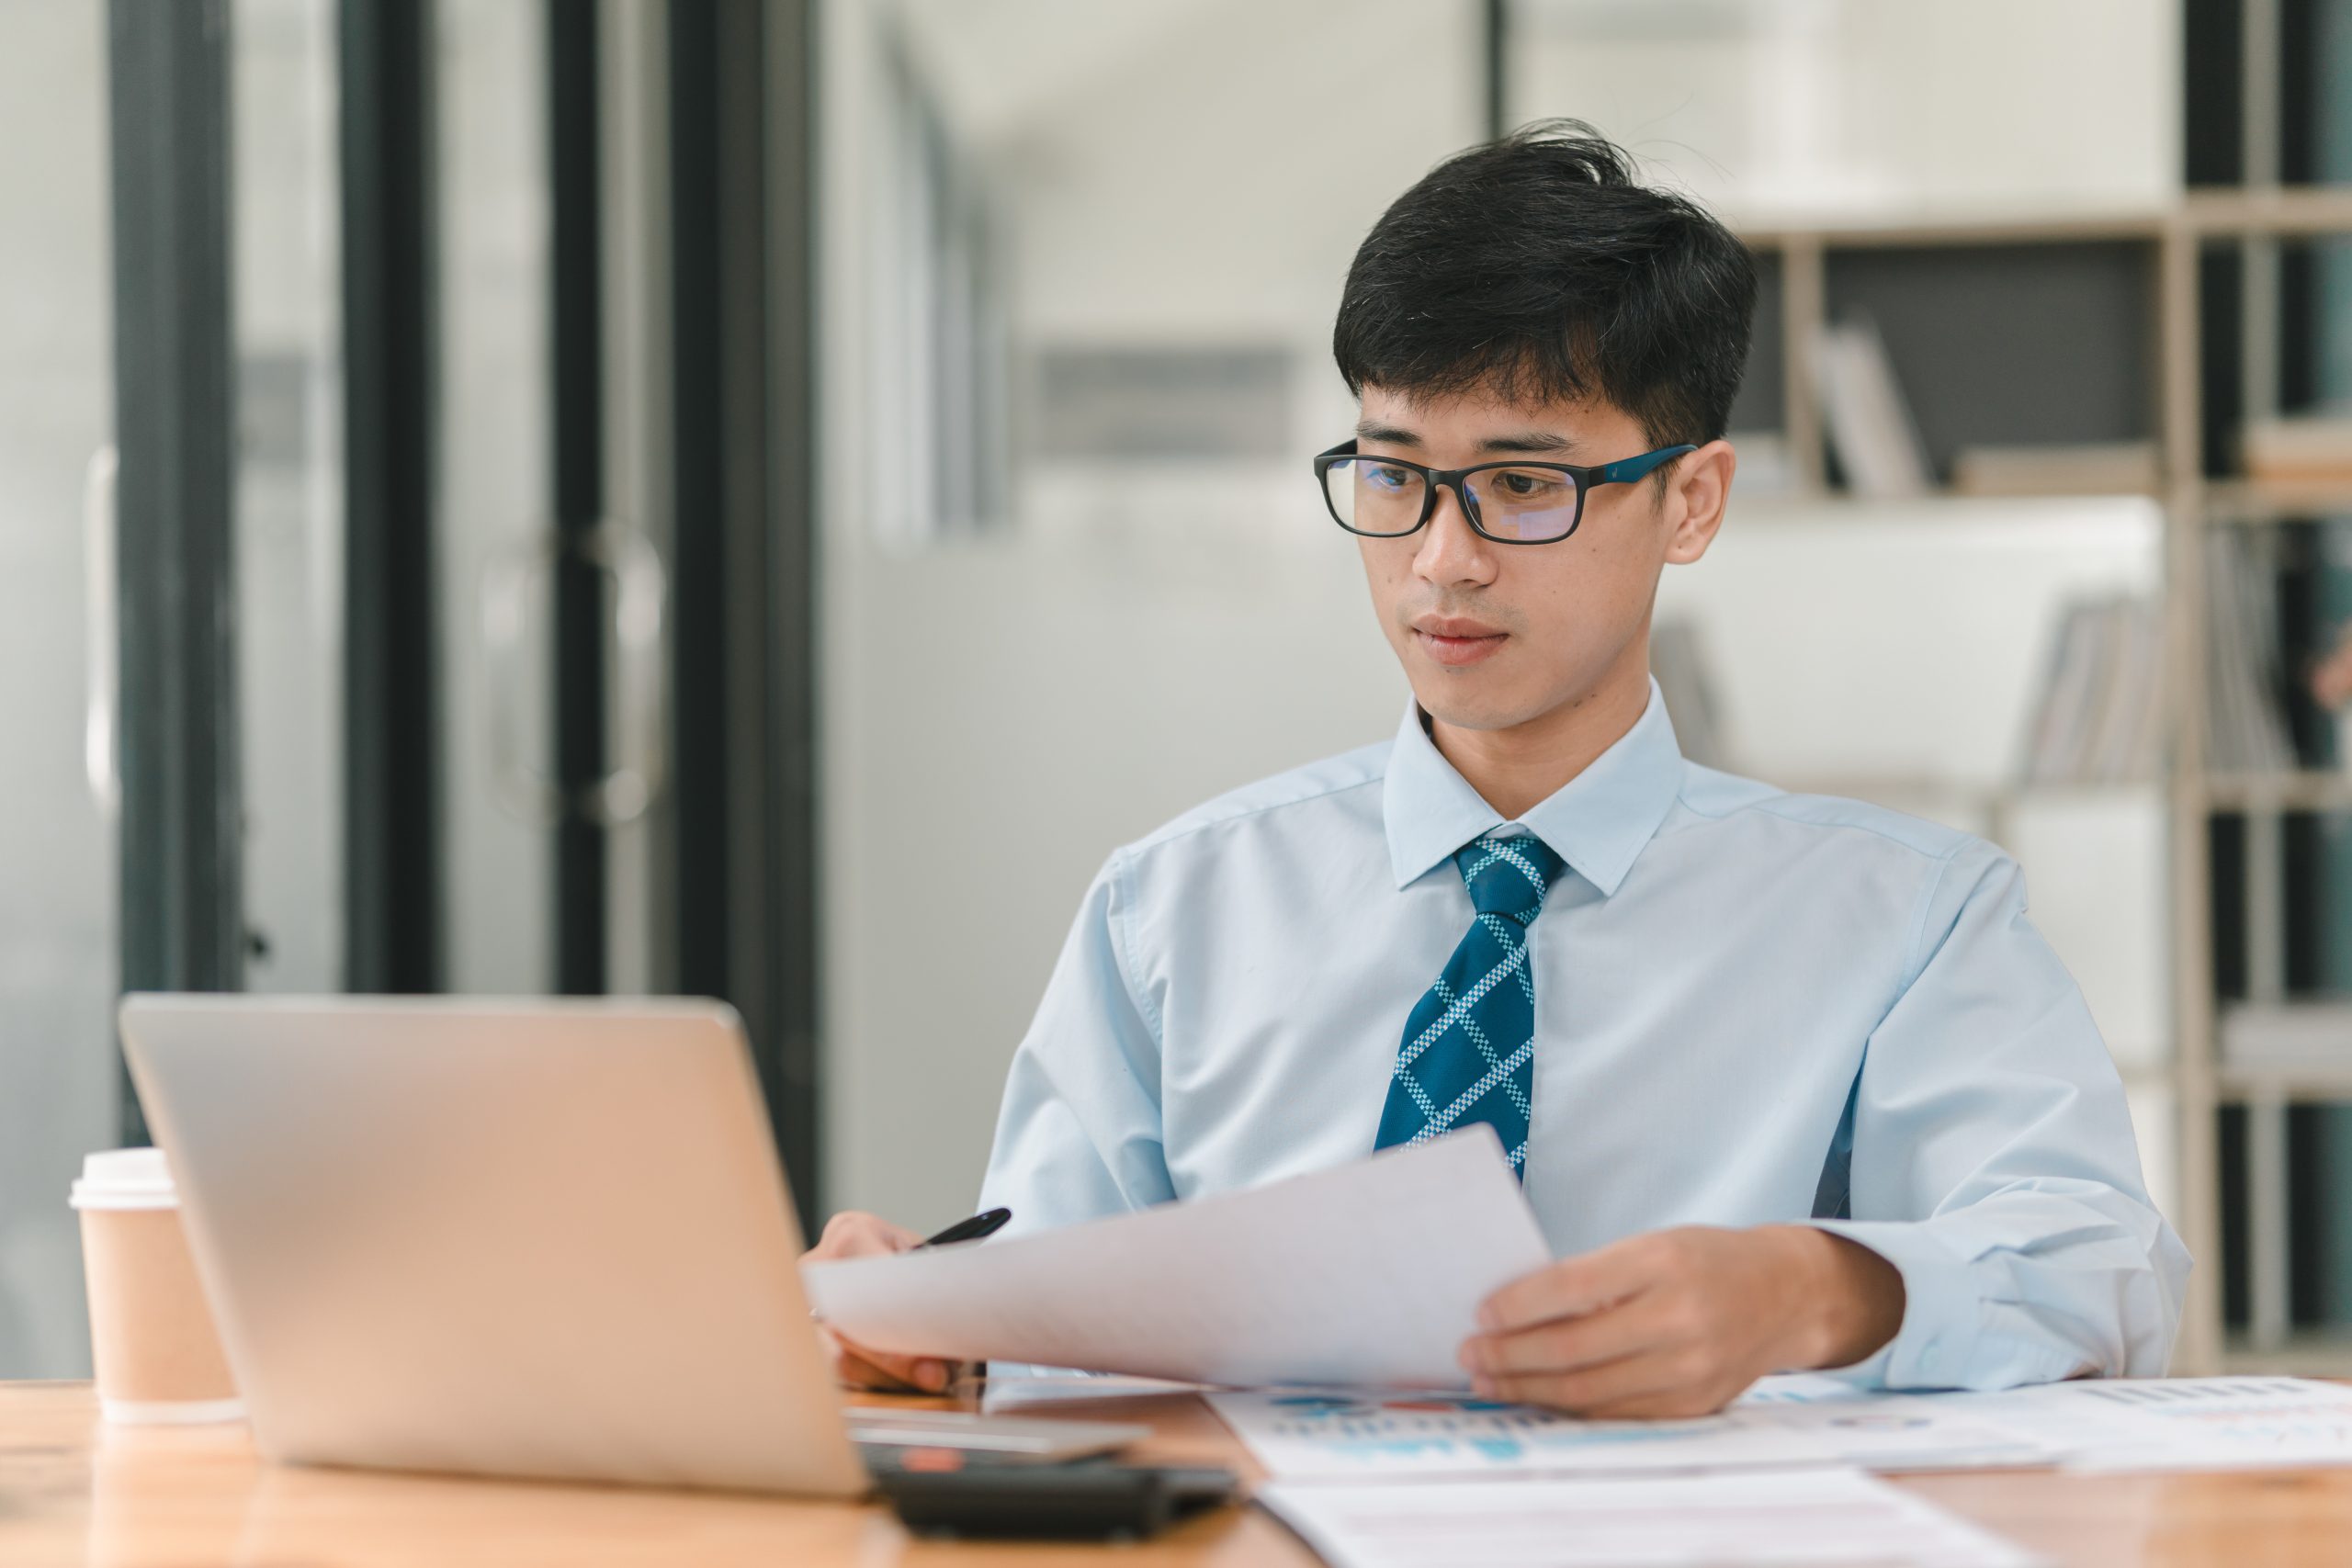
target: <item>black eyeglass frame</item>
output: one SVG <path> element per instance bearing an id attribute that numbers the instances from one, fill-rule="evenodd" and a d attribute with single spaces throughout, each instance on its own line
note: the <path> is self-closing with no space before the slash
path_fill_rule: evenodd
<path id="1" fill-rule="evenodd" d="M 1465 519 L 1480 536 L 1499 544 L 1529 547 L 1557 543 L 1572 536 L 1580 525 L 1588 491 L 1595 486 L 1634 481 L 1646 477 L 1668 462 L 1699 449 L 1691 443 L 1664 447 L 1604 465 L 1585 466 L 1509 458 L 1454 469 L 1438 469 L 1405 459 L 1386 457 L 1366 459 L 1416 471 L 1424 478 L 1425 489 L 1421 513 L 1410 527 L 1388 533 L 1352 526 L 1340 516 L 1329 487 L 1328 473 L 1336 463 L 1361 457 L 1355 438 L 1316 456 L 1313 462 L 1318 487 L 1333 521 L 1344 530 L 1363 537 L 1406 538 L 1426 525 L 1434 513 L 1441 488 L 1453 488 Z M 1487 531 L 1480 522 L 1477 502 L 1464 482 L 1472 474 L 1500 468 L 1536 468 L 1566 474 L 1575 482 L 1575 513 L 1566 531 L 1546 539 L 1509 538 Z"/>

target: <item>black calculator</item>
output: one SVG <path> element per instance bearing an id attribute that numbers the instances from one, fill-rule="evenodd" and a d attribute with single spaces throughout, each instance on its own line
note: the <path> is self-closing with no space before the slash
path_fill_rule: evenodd
<path id="1" fill-rule="evenodd" d="M 1136 1465 L 1106 1455 L 1045 1463 L 971 1451 L 911 1448 L 892 1451 L 866 1450 L 867 1462 L 880 1492 L 907 1528 L 922 1535 L 1007 1539 L 1144 1539 L 1193 1515 L 1231 1501 L 1238 1488 L 1235 1474 L 1222 1468 Z"/>

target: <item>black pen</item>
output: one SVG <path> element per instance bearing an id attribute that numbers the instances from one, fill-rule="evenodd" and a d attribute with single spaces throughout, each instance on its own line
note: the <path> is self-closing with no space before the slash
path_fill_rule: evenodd
<path id="1" fill-rule="evenodd" d="M 1001 1207 L 987 1211 L 954 1224 L 919 1244 L 915 1250 L 980 1239 L 995 1233 L 1012 1219 L 1012 1211 Z"/>

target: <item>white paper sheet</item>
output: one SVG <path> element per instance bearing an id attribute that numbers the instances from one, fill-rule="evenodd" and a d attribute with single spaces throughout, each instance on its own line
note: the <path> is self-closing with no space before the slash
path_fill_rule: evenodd
<path id="1" fill-rule="evenodd" d="M 2192 1379 L 2084 1380 L 1994 1393 L 1937 1395 L 1937 1403 L 2034 1434 L 2064 1453 L 2064 1468 L 2081 1471 L 2208 1470 L 2352 1465 L 2352 1387 L 2288 1377 L 2226 1377 Z"/>
<path id="2" fill-rule="evenodd" d="M 2030 1433 L 1930 1398 L 1856 1395 L 1825 1398 L 1805 1387 L 1811 1380 L 1768 1380 L 1749 1400 L 1717 1416 L 1680 1421 L 1589 1421 L 1549 1411 L 1440 1392 L 1391 1393 L 1340 1390 L 1216 1391 L 1208 1402 L 1273 1476 L 1283 1481 L 1494 1478 L 1538 1475 L 1633 1474 L 1841 1464 L 1884 1472 L 2049 1465 L 2057 1456 Z"/>
<path id="3" fill-rule="evenodd" d="M 1826 1469 L 1681 1478 L 1461 1483 L 1442 1485 L 1277 1484 L 1262 1488 L 1255 1499 L 1299 1533 L 1334 1568 L 1668 1568 L 1671 1565 L 1910 1564 L 1917 1568 L 2029 1568 L 2041 1560 L 1917 1498 L 1852 1471 Z"/>
<path id="4" fill-rule="evenodd" d="M 1201 1394 L 1203 1386 L 1188 1382 L 1116 1375 L 1001 1375 L 989 1374 L 980 1393 L 983 1413 L 1010 1413 L 1100 1403 L 1167 1398 Z"/>
<path id="5" fill-rule="evenodd" d="M 848 1337 L 882 1351 L 1012 1361 L 1222 1383 L 1303 1382 L 1459 1388 L 1466 1382 L 1454 1359 L 1487 1294 L 1550 1261 L 1547 1248 L 1490 1128 L 1481 1125 L 1428 1144 L 1388 1151 L 1344 1168 L 1029 1236 L 881 1258 L 804 1265 L 803 1278 L 816 1313 Z"/>

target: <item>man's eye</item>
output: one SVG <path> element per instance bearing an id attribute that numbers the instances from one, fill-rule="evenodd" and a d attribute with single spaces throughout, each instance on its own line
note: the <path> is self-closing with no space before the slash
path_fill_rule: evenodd
<path id="1" fill-rule="evenodd" d="M 1396 490 L 1406 487 L 1415 477 L 1411 470 L 1390 465 L 1368 465 L 1363 470 L 1365 482 L 1383 489 Z"/>
<path id="2" fill-rule="evenodd" d="M 1498 493 L 1505 498 L 1516 501 L 1546 498 L 1560 491 L 1562 484 L 1559 477 L 1541 471 L 1502 470 L 1492 476 Z"/>

